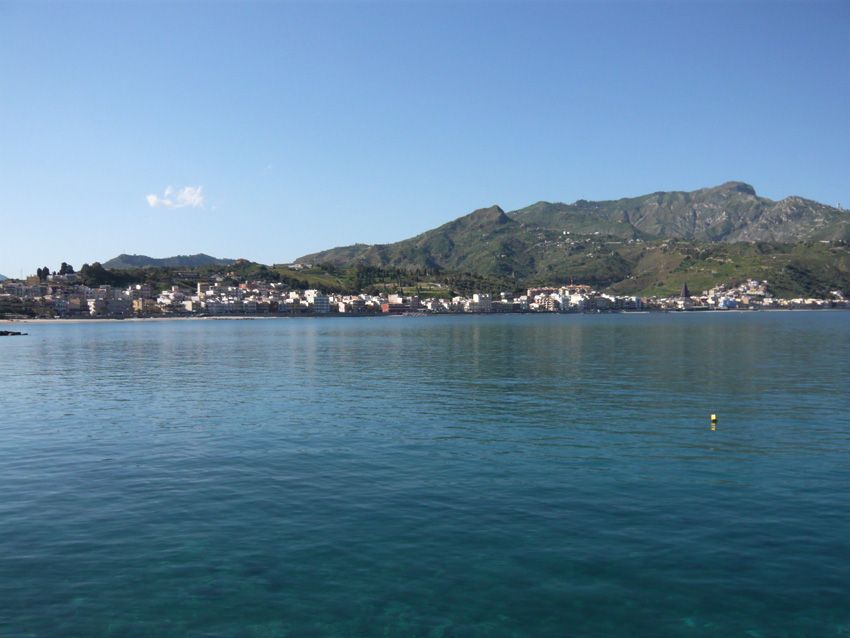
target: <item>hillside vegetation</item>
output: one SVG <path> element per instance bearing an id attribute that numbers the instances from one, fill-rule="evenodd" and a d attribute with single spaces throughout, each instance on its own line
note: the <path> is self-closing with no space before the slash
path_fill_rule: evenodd
<path id="1" fill-rule="evenodd" d="M 757 196 L 753 188 L 741 182 L 730 182 L 717 187 L 688 192 L 656 193 L 639 197 L 611 201 L 564 204 L 541 202 L 509 214 L 497 206 L 481 209 L 412 238 L 392 244 L 378 245 L 356 244 L 300 257 L 298 262 L 338 269 L 359 266 L 417 271 L 468 273 L 523 285 L 563 283 L 572 280 L 623 293 L 662 294 L 676 292 L 685 280 L 695 289 L 752 277 L 768 280 L 778 295 L 812 295 L 831 290 L 850 290 L 847 241 L 850 237 L 850 215 L 844 211 L 795 196 L 777 202 Z"/>

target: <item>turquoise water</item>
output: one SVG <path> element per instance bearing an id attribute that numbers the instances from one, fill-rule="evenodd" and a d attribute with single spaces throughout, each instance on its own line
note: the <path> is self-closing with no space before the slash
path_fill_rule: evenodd
<path id="1" fill-rule="evenodd" d="M 850 636 L 850 312 L 317 319 L 30 325 L 30 336 L 0 340 L 0 637 L 539 636 L 716 637 Z M 712 411 L 720 417 L 716 432 L 708 427 Z"/>

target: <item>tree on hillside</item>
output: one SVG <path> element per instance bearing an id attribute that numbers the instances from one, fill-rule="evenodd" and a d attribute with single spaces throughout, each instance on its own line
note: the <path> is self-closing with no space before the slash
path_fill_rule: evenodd
<path id="1" fill-rule="evenodd" d="M 84 264 L 81 269 L 79 274 L 83 284 L 87 286 L 94 287 L 102 285 L 114 285 L 116 278 L 113 273 L 107 270 L 97 261 L 92 264 Z"/>
<path id="2" fill-rule="evenodd" d="M 59 274 L 60 275 L 74 274 L 74 268 L 70 265 L 65 262 L 62 262 L 60 267 Z"/>

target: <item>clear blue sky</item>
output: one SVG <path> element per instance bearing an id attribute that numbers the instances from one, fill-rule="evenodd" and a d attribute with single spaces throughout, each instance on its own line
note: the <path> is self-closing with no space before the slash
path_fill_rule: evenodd
<path id="1" fill-rule="evenodd" d="M 539 200 L 604 199 L 671 189 L 689 190 L 734 179 L 751 182 L 759 193 L 778 200 L 791 193 L 850 208 L 850 1 L 798 3 L 525 2 L 107 3 L 0 3 L 0 274 L 32 273 L 37 266 L 102 261 L 123 252 L 162 256 L 200 252 L 272 263 L 340 244 L 397 241 L 494 202 L 509 211 Z"/>

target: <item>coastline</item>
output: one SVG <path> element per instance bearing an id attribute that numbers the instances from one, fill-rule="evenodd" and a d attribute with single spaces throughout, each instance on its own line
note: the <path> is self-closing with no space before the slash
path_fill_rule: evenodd
<path id="1" fill-rule="evenodd" d="M 690 310 L 651 310 L 588 312 L 533 312 L 489 313 L 475 312 L 395 314 L 364 314 L 342 313 L 291 315 L 282 315 L 214 316 L 194 316 L 107 318 L 100 317 L 88 318 L 46 318 L 0 319 L 0 325 L 43 324 L 93 324 L 125 322 L 130 323 L 185 321 L 240 321 L 298 319 L 317 319 L 340 318 L 351 319 L 396 317 L 417 318 L 468 316 L 504 316 L 509 315 L 538 316 L 603 315 L 666 314 L 679 315 L 730 314 L 750 314 L 790 312 L 817 312 L 848 311 L 850 308 L 781 308 L 765 309 L 738 309 L 694 311 Z"/>
<path id="2" fill-rule="evenodd" d="M 182 321 L 225 320 L 231 321 L 248 320 L 280 319 L 291 318 L 291 317 L 249 316 L 196 317 L 189 316 L 187 317 L 143 317 L 121 318 L 105 318 L 101 317 L 89 318 L 38 318 L 16 319 L 0 319 L 0 324 L 7 324 L 11 325 L 28 324 L 71 323 L 78 324 L 101 323 L 112 323 L 125 322 L 130 323 L 153 322 Z"/>

